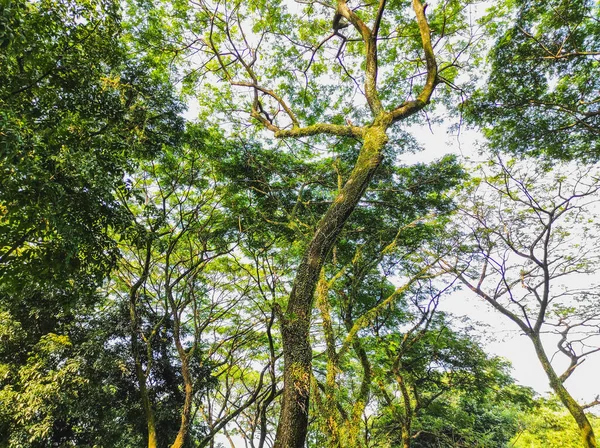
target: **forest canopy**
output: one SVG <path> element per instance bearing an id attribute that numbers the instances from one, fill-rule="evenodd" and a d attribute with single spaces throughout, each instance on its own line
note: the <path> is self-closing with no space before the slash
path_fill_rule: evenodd
<path id="1" fill-rule="evenodd" d="M 249 447 L 256 448 L 597 447 L 599 389 L 581 373 L 600 352 L 598 116 L 600 104 L 600 14 L 598 2 L 564 0 L 484 3 L 468 0 L 358 2 L 345 0 L 240 1 L 236 0 L 0 0 L 0 447 Z M 510 362 L 486 349 L 490 332 L 466 305 L 476 299 L 491 317 L 536 355 L 528 361 L 545 376 L 544 384 L 528 387 L 514 377 Z M 458 130 L 480 136 L 465 158 L 446 148 Z M 448 127 L 437 148 L 424 148 L 423 128 Z M 573 381 L 586 381 L 586 398 L 573 393 Z"/>

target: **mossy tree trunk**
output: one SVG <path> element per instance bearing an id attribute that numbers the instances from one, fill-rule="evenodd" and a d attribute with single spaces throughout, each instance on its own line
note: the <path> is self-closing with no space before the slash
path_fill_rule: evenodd
<path id="1" fill-rule="evenodd" d="M 171 448 L 181 448 L 187 437 L 191 420 L 191 413 L 194 395 L 193 380 L 190 368 L 190 360 L 196 347 L 195 343 L 189 350 L 185 349 L 181 341 L 181 329 L 180 316 L 176 307 L 174 307 L 174 300 L 170 299 L 173 307 L 174 325 L 174 338 L 177 351 L 181 361 L 181 370 L 183 382 L 184 396 L 184 403 L 181 412 L 181 418 L 180 427 Z"/>
<path id="2" fill-rule="evenodd" d="M 596 438 L 592 427 L 587 417 L 583 408 L 571 395 L 565 387 L 561 379 L 552 366 L 544 349 L 542 343 L 538 334 L 529 335 L 534 347 L 538 358 L 549 380 L 550 386 L 557 395 L 563 404 L 568 410 L 578 425 L 584 448 L 597 448 Z"/>
<path id="3" fill-rule="evenodd" d="M 427 77 L 425 85 L 415 100 L 405 102 L 390 111 L 384 109 L 377 91 L 377 35 L 386 2 L 381 2 L 375 23 L 370 28 L 350 9 L 344 0 L 338 0 L 336 13 L 342 16 L 358 30 L 364 42 L 366 51 L 365 94 L 372 113 L 375 118 L 372 125 L 359 128 L 353 126 L 315 125 L 304 128 L 295 127 L 290 130 L 282 130 L 274 127 L 271 122 L 260 115 L 258 108 L 253 111 L 253 116 L 259 120 L 279 138 L 308 136 L 320 134 L 345 135 L 362 138 L 362 146 L 353 170 L 343 187 L 319 223 L 298 268 L 286 310 L 280 317 L 284 360 L 284 387 L 281 410 L 274 444 L 274 448 L 303 448 L 308 430 L 308 416 L 312 362 L 312 350 L 309 335 L 314 295 L 321 269 L 340 232 L 363 196 L 383 158 L 383 152 L 388 140 L 386 131 L 392 124 L 420 111 L 429 103 L 437 82 L 437 65 L 431 44 L 430 31 L 425 15 L 425 6 L 418 0 L 413 0 L 412 5 L 415 12 L 427 66 Z M 297 119 L 291 115 L 292 122 L 297 124 Z"/>
<path id="4" fill-rule="evenodd" d="M 308 426 L 308 413 L 312 355 L 312 348 L 309 340 L 310 320 L 313 307 L 314 292 L 319 278 L 319 274 L 327 256 L 347 220 L 359 202 L 382 160 L 382 152 L 387 142 L 385 120 L 383 124 L 377 124 L 366 130 L 363 144 L 355 167 L 347 181 L 324 216 L 319 223 L 311 241 L 298 269 L 285 314 L 281 318 L 281 324 L 284 360 L 284 388 L 281 414 L 276 436 L 275 448 L 303 448 Z"/>
<path id="5" fill-rule="evenodd" d="M 149 365 L 144 369 L 141 356 L 139 339 L 140 329 L 139 318 L 137 312 L 138 292 L 148 278 L 152 249 L 152 242 L 149 240 L 146 244 L 142 273 L 138 280 L 130 287 L 129 296 L 131 342 L 132 354 L 134 360 L 136 377 L 138 384 L 140 396 L 147 424 L 147 432 L 148 448 L 157 448 L 157 437 L 154 413 L 147 388 L 147 373 L 150 367 Z M 152 362 L 149 358 L 148 363 Z"/>
<path id="6" fill-rule="evenodd" d="M 425 82 L 412 93 L 411 98 L 388 110 L 383 106 L 377 87 L 378 59 L 377 53 L 378 37 L 386 6 L 385 0 L 366 6 L 372 9 L 374 19 L 371 26 L 364 22 L 360 15 L 343 0 L 332 3 L 334 35 L 342 37 L 335 25 L 343 19 L 357 32 L 365 50 L 364 92 L 373 120 L 369 125 L 361 126 L 320 123 L 302 126 L 298 117 L 283 96 L 261 83 L 256 62 L 257 48 L 248 48 L 248 42 L 243 35 L 238 49 L 232 37 L 241 26 L 238 22 L 222 22 L 228 43 L 235 51 L 223 51 L 219 49 L 219 39 L 210 31 L 206 44 L 213 54 L 223 76 L 234 86 L 252 89 L 254 98 L 250 115 L 278 138 L 297 138 L 327 135 L 341 137 L 353 137 L 362 142 L 362 147 L 351 174 L 318 224 L 297 270 L 293 285 L 285 311 L 277 310 L 281 329 L 284 363 L 284 389 L 282 395 L 281 410 L 273 448 L 304 448 L 307 431 L 312 362 L 312 350 L 309 337 L 315 290 L 323 264 L 343 227 L 363 196 L 383 159 L 383 152 L 388 140 L 386 132 L 391 125 L 420 111 L 428 104 L 439 80 L 437 66 L 425 12 L 425 5 L 419 0 L 412 1 L 426 66 Z M 286 118 L 285 125 L 265 111 L 263 97 L 268 97 Z M 231 68 L 237 61 L 238 73 Z M 246 79 L 240 81 L 243 72 Z"/>

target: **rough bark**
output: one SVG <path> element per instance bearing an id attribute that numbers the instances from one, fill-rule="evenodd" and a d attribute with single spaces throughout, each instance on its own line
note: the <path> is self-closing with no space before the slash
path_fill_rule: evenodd
<path id="1" fill-rule="evenodd" d="M 571 396 L 551 364 L 544 349 L 541 341 L 538 335 L 530 335 L 533 344 L 538 358 L 549 380 L 551 387 L 563 404 L 568 410 L 578 425 L 584 448 L 597 448 L 597 444 L 593 429 L 588 419 L 582 406 Z"/>
<path id="2" fill-rule="evenodd" d="M 347 19 L 359 32 L 366 46 L 365 94 L 374 118 L 373 125 L 362 127 L 319 124 L 300 129 L 297 119 L 289 108 L 284 108 L 295 126 L 288 130 L 281 130 L 261 114 L 256 99 L 252 115 L 279 138 L 308 136 L 321 134 L 346 135 L 362 139 L 363 143 L 356 163 L 347 181 L 319 223 L 302 260 L 298 268 L 285 313 L 280 316 L 284 362 L 284 386 L 280 416 L 273 448 L 303 448 L 307 432 L 312 353 L 309 337 L 310 324 L 314 295 L 320 272 L 325 260 L 343 227 L 362 197 L 382 160 L 387 138 L 386 132 L 390 125 L 423 109 L 429 102 L 437 82 L 437 66 L 431 43 L 429 27 L 426 20 L 424 6 L 420 0 L 412 0 L 413 8 L 415 12 L 427 65 L 427 78 L 422 90 L 415 100 L 407 101 L 390 111 L 383 110 L 377 89 L 377 34 L 385 6 L 385 0 L 380 1 L 376 20 L 372 30 L 348 7 L 345 0 L 337 0 L 337 12 Z M 247 70 L 254 83 L 256 98 L 259 90 L 253 71 Z M 266 92 L 281 104 L 283 100 L 277 96 Z"/>
<path id="3" fill-rule="evenodd" d="M 313 298 L 320 271 L 329 252 L 342 228 L 360 200 L 382 160 L 382 152 L 387 140 L 385 131 L 390 121 L 378 123 L 366 130 L 364 141 L 355 167 L 343 188 L 319 223 L 307 250 L 299 266 L 286 311 L 281 323 L 284 360 L 284 388 L 281 413 L 274 448 L 303 448 L 308 426 L 308 413 L 312 351 L 309 339 L 310 319 L 313 306 Z"/>
<path id="4" fill-rule="evenodd" d="M 405 448 L 410 448 L 411 446 L 410 424 L 406 423 L 402 423 L 401 435 L 402 437 L 402 447 Z"/>
<path id="5" fill-rule="evenodd" d="M 151 254 L 151 243 L 149 240 L 146 245 L 146 251 L 142 274 L 138 280 L 131 286 L 129 295 L 130 303 L 130 317 L 132 354 L 135 362 L 135 370 L 141 399 L 147 423 L 147 430 L 148 448 L 157 448 L 157 439 L 154 415 L 146 384 L 147 376 L 143 369 L 138 338 L 139 328 L 139 321 L 137 311 L 138 290 L 144 283 L 148 277 Z"/>
<path id="6" fill-rule="evenodd" d="M 136 362 L 136 373 L 138 377 L 141 399 L 147 422 L 147 428 L 148 448 L 157 448 L 157 438 L 154 414 L 149 397 L 148 391 L 147 391 L 145 375 L 141 371 L 141 363 Z"/>
<path id="7" fill-rule="evenodd" d="M 405 413 L 405 415 L 401 422 L 401 432 L 402 444 L 403 448 L 410 448 L 411 444 L 411 430 L 413 414 L 413 410 L 411 402 L 409 393 L 404 382 L 403 377 L 399 373 L 395 373 L 395 375 L 401 390 L 403 398 Z"/>
<path id="8" fill-rule="evenodd" d="M 171 448 L 180 448 L 183 446 L 189 430 L 193 397 L 194 393 L 192 376 L 189 367 L 189 354 L 185 352 L 185 351 L 179 342 L 176 347 L 180 353 L 180 358 L 182 363 L 181 368 L 182 375 L 184 386 L 184 394 L 185 398 L 183 407 L 181 411 L 181 421 L 179 430 L 175 440 L 171 446 Z"/>

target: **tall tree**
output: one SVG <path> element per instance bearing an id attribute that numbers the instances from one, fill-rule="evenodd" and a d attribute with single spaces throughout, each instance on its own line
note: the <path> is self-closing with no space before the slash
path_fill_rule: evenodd
<path id="1" fill-rule="evenodd" d="M 573 398 L 564 384 L 587 356 L 600 351 L 598 332 L 600 327 L 599 294 L 593 280 L 598 271 L 600 258 L 595 217 L 592 206 L 598 202 L 598 173 L 591 168 L 558 169 L 554 172 L 545 172 L 541 167 L 519 166 L 513 162 L 506 164 L 499 158 L 491 164 L 492 173 L 477 181 L 459 214 L 459 246 L 466 251 L 458 253 L 455 260 L 445 259 L 441 264 L 442 268 L 455 276 L 466 286 L 516 325 L 530 340 L 551 387 L 577 423 L 584 447 L 591 448 L 597 447 L 596 439 L 585 410 L 599 402 L 582 405 Z M 556 334 L 558 339 L 555 353 L 567 358 L 568 366 L 562 373 L 552 363 L 553 357 L 543 337 L 548 332 Z"/>
<path id="2" fill-rule="evenodd" d="M 28 439 L 32 445 L 86 444 L 91 434 L 101 432 L 81 424 L 84 405 L 80 406 L 74 398 L 80 391 L 91 400 L 111 397 L 109 389 L 92 390 L 83 386 L 84 360 L 93 357 L 92 341 L 102 344 L 104 331 L 86 325 L 94 317 L 93 304 L 100 299 L 95 290 L 109 272 L 119 254 L 111 233 L 125 232 L 130 223 L 127 215 L 114 196 L 116 189 L 126 190 L 124 176 L 135 167 L 136 160 L 157 154 L 164 144 L 175 145 L 183 129 L 183 121 L 178 115 L 183 108 L 176 99 L 167 76 L 149 60 L 133 56 L 129 51 L 130 36 L 123 25 L 118 1 L 33 1 L 4 1 L 0 7 L 0 188 L 0 307 L 4 331 L 9 332 L 12 350 L 3 350 L 1 363 L 6 370 L 0 381 L 0 386 L 15 402 L 28 403 L 22 408 L 9 406 L 1 435 L 8 444 Z M 105 433 L 109 441 L 115 433 L 113 427 Z M 115 370 L 104 363 L 111 377 Z M 98 414 L 108 409 L 103 406 L 97 406 Z"/>
<path id="3" fill-rule="evenodd" d="M 245 380 L 240 372 L 253 371 L 242 366 L 241 355 L 252 349 L 253 341 L 263 330 L 253 322 L 254 314 L 247 314 L 243 303 L 249 300 L 249 282 L 244 269 L 229 256 L 239 242 L 239 218 L 227 206 L 236 202 L 235 190 L 231 189 L 204 153 L 210 144 L 212 151 L 218 151 L 220 145 L 218 132 L 208 132 L 189 125 L 190 145 L 174 149 L 164 148 L 161 155 L 131 175 L 130 180 L 136 199 L 132 201 L 122 198 L 137 225 L 137 238 L 123 238 L 120 245 L 123 256 L 113 276 L 114 283 L 107 293 L 116 294 L 127 302 L 129 314 L 131 356 L 146 422 L 148 447 L 167 446 L 178 448 L 190 445 L 192 432 L 201 446 L 205 446 L 225 424 L 258 399 L 268 394 L 263 387 L 266 368 L 255 381 Z M 175 431 L 174 421 L 161 427 L 157 423 L 158 406 L 169 395 L 176 396 L 179 408 L 175 414 L 181 419 Z M 225 397 L 223 407 L 217 416 L 198 411 L 206 405 L 208 388 Z M 229 383 L 247 388 L 248 396 L 233 405 L 235 393 Z M 211 407 L 217 408 L 222 400 L 213 395 Z M 218 377 L 225 377 L 224 384 L 215 384 Z M 270 332 L 272 320 L 264 331 Z M 162 382 L 165 388 L 156 388 Z"/>
<path id="4" fill-rule="evenodd" d="M 357 141 L 361 149 L 354 153 L 353 169 L 342 181 L 342 185 L 306 243 L 285 308 L 277 312 L 282 334 L 284 361 L 284 388 L 275 444 L 276 448 L 303 447 L 307 431 L 312 353 L 309 336 L 315 289 L 321 270 L 337 237 L 367 189 L 384 156 L 392 126 L 422 111 L 431 100 L 437 85 L 456 75 L 457 61 L 471 42 L 472 35 L 447 43 L 463 29 L 462 6 L 459 2 L 442 2 L 432 14 L 433 34 L 425 12 L 426 6 L 419 0 L 412 1 L 412 19 L 404 7 L 384 1 L 352 8 L 345 0 L 335 2 L 303 2 L 292 10 L 279 3 L 199 2 L 198 9 L 188 13 L 188 21 L 200 25 L 192 30 L 193 38 L 183 48 L 207 52 L 209 59 L 204 66 L 194 70 L 195 75 L 207 76 L 211 73 L 228 82 L 233 89 L 212 103 L 230 115 L 242 106 L 256 122 L 278 139 L 314 138 L 330 145 L 336 140 Z M 406 54 L 406 63 L 397 63 L 400 54 Z M 332 81 L 325 80 L 324 73 L 333 74 Z M 351 100 L 357 94 L 363 96 L 360 101 Z"/>

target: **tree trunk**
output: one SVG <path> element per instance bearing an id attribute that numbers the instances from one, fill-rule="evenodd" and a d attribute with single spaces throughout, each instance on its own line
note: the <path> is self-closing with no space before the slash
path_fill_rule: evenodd
<path id="1" fill-rule="evenodd" d="M 171 448 L 181 448 L 183 445 L 189 430 L 193 396 L 194 395 L 193 388 L 193 383 L 191 373 L 189 369 L 189 357 L 185 350 L 181 356 L 181 361 L 182 363 L 181 368 L 184 385 L 185 401 L 181 413 L 181 421 L 179 430 L 176 438 L 174 442 L 171 446 Z"/>
<path id="2" fill-rule="evenodd" d="M 317 226 L 315 233 L 298 268 L 285 313 L 281 320 L 281 325 L 284 360 L 284 387 L 281 411 L 276 434 L 274 448 L 303 448 L 308 428 L 308 414 L 312 351 L 309 339 L 310 322 L 313 305 L 314 294 L 320 271 L 329 252 L 342 228 L 362 197 L 382 160 L 382 151 L 388 140 L 385 132 L 392 118 L 378 121 L 365 132 L 363 144 L 356 164 L 348 180 Z"/>
<path id="3" fill-rule="evenodd" d="M 139 344 L 137 338 L 137 332 L 138 328 L 134 302 L 132 302 L 130 311 L 132 322 L 132 329 L 131 340 L 132 350 L 135 366 L 136 376 L 138 383 L 140 395 L 147 423 L 148 448 L 157 448 L 157 440 L 154 414 L 146 384 L 147 380 L 147 374 L 144 372 L 139 350 Z"/>
<path id="4" fill-rule="evenodd" d="M 147 426 L 148 448 L 157 448 L 157 440 L 156 429 L 155 425 L 154 414 L 150 401 L 145 382 L 145 378 L 144 380 L 139 379 L 139 374 L 138 376 L 140 388 L 140 393 L 142 397 L 142 401 L 144 410 L 146 417 L 147 422 Z"/>
<path id="5" fill-rule="evenodd" d="M 402 426 L 401 430 L 402 444 L 402 448 L 410 448 L 411 446 L 411 436 L 410 423 L 403 423 Z"/>
<path id="6" fill-rule="evenodd" d="M 546 354 L 540 339 L 539 335 L 531 335 L 530 338 L 533 343 L 539 360 L 549 380 L 551 387 L 556 394 L 575 420 L 579 428 L 583 443 L 583 448 L 597 448 L 597 445 L 593 429 L 583 409 L 571 395 L 564 386 L 562 382 L 552 366 Z"/>
<path id="7" fill-rule="evenodd" d="M 141 277 L 130 287 L 130 301 L 129 305 L 131 334 L 131 344 L 132 354 L 135 365 L 136 376 L 138 383 L 142 403 L 147 423 L 148 448 L 157 448 L 157 438 L 154 414 L 147 388 L 147 370 L 145 373 L 143 368 L 138 339 L 139 327 L 138 317 L 136 308 L 138 299 L 137 292 L 146 280 L 148 276 L 151 257 L 152 242 L 149 239 L 146 246 L 145 260 L 143 266 L 143 271 Z M 148 366 L 152 360 L 148 358 Z"/>
<path id="8" fill-rule="evenodd" d="M 393 371 L 394 371 L 394 375 L 400 388 L 403 400 L 404 410 L 404 415 L 401 419 L 401 428 L 402 448 L 410 448 L 411 444 L 411 430 L 413 415 L 413 408 L 409 392 L 404 381 L 404 379 L 400 372 L 400 356 L 396 362 Z"/>
<path id="9" fill-rule="evenodd" d="M 190 359 L 193 354 L 196 345 L 194 340 L 194 346 L 187 352 L 181 341 L 181 322 L 180 311 L 176 304 L 172 294 L 172 286 L 167 286 L 166 292 L 172 311 L 172 315 L 174 328 L 174 332 L 173 336 L 176 347 L 181 363 L 181 368 L 184 390 L 184 403 L 181 412 L 181 423 L 175 440 L 170 448 L 181 448 L 183 445 L 188 434 L 190 423 L 191 412 L 194 393 L 192 375 L 189 367 L 190 363 Z"/>

